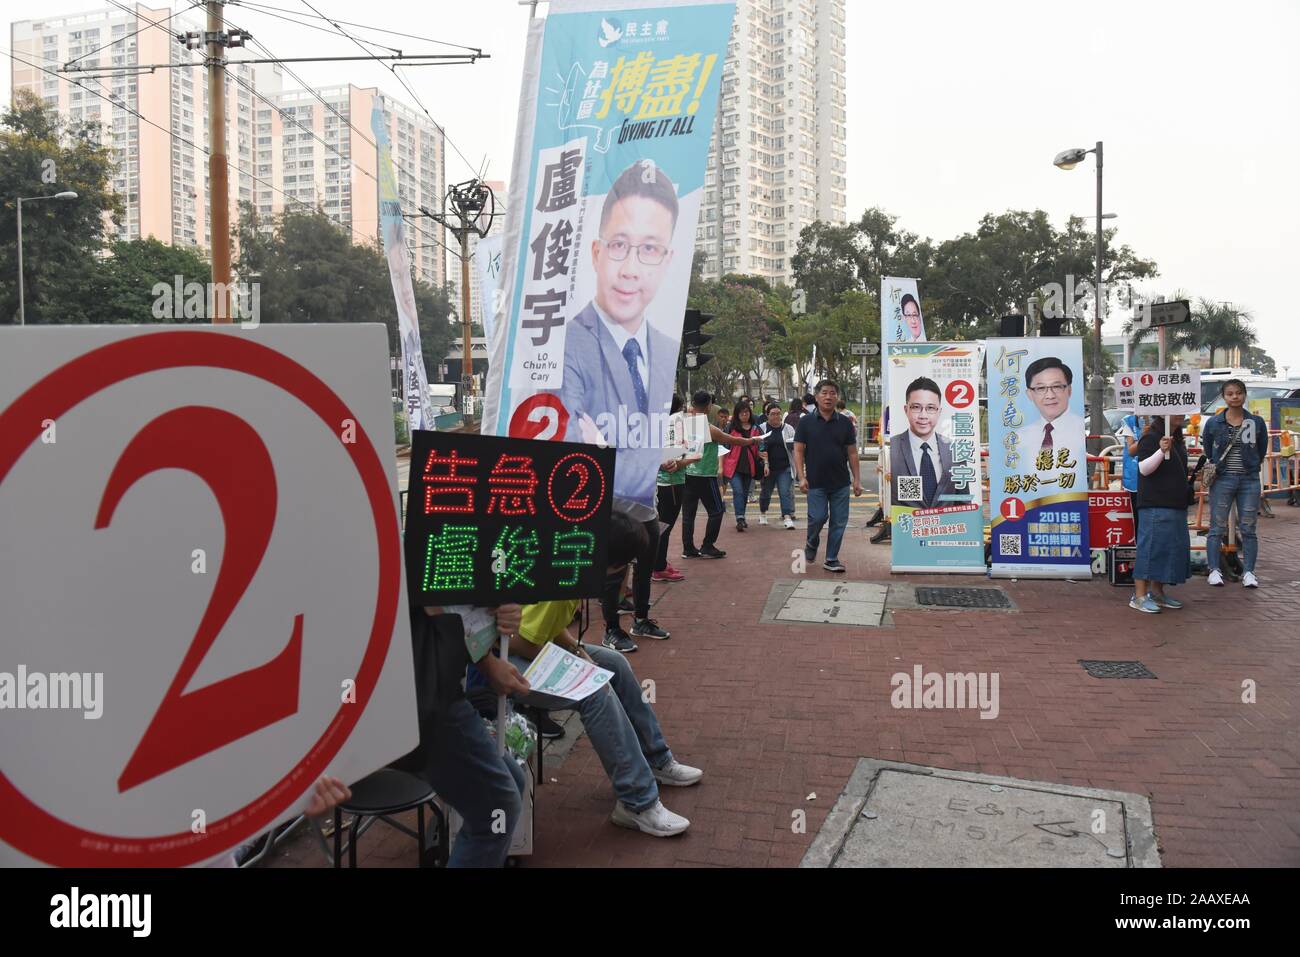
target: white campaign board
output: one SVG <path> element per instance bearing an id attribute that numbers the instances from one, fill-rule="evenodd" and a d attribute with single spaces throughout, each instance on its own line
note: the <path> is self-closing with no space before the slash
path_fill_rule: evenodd
<path id="1" fill-rule="evenodd" d="M 1200 369 L 1185 370 L 1158 370 L 1134 373 L 1133 392 L 1133 409 L 1140 415 L 1192 415 L 1200 412 L 1202 404 L 1201 400 Z"/>
<path id="2" fill-rule="evenodd" d="M 351 783 L 417 746 L 418 724 L 399 524 L 387 339 L 382 324 L 214 326 L 101 326 L 0 328 L 0 813 L 0 865 L 176 866 L 207 861 L 301 811 L 315 778 L 325 772 Z M 94 718 L 73 699 L 72 682 L 55 678 L 41 703 L 41 675 L 84 675 L 82 689 L 100 688 Z"/>

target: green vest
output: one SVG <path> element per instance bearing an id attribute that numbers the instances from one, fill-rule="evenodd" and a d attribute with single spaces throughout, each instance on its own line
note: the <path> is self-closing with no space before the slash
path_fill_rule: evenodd
<path id="1" fill-rule="evenodd" d="M 686 474 L 694 476 L 718 477 L 718 442 L 710 442 L 704 445 L 700 461 L 687 465 Z"/>

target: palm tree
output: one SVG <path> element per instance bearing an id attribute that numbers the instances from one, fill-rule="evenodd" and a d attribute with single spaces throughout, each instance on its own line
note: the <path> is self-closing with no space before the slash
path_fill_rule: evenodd
<path id="1" fill-rule="evenodd" d="M 1236 349 L 1242 354 L 1257 343 L 1257 334 L 1252 326 L 1253 318 L 1250 313 L 1225 302 L 1220 303 L 1200 297 L 1193 306 L 1189 321 L 1170 328 L 1168 343 L 1170 353 L 1185 349 L 1195 352 L 1209 350 L 1209 366 L 1214 367 L 1217 353 L 1221 350 L 1229 353 Z M 1135 329 L 1130 321 L 1125 324 L 1125 332 L 1130 335 L 1130 344 L 1135 347 L 1158 332 L 1155 328 Z M 1174 300 L 1187 297 L 1181 290 L 1174 293 Z"/>

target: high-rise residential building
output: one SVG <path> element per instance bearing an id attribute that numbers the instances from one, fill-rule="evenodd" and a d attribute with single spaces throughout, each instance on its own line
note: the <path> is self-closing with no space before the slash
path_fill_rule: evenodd
<path id="1" fill-rule="evenodd" d="M 711 145 L 695 248 L 705 254 L 704 275 L 712 279 L 729 272 L 759 275 L 774 281 L 791 282 L 791 263 L 802 228 L 817 220 L 838 223 L 846 222 L 846 123 L 845 0 L 739 0 L 724 67 L 720 106 Z"/>
<path id="2" fill-rule="evenodd" d="M 334 87 L 280 92 L 256 103 L 256 175 L 261 181 L 254 184 L 257 209 L 263 217 L 276 214 L 286 207 L 319 208 L 333 220 L 351 231 L 355 242 L 378 237 L 378 156 L 370 121 L 376 98 L 382 99 L 401 208 L 416 215 L 421 206 L 439 209 L 445 184 L 445 142 L 442 132 L 425 116 L 373 87 L 363 89 L 350 84 Z M 438 286 L 447 279 L 445 245 L 454 242 L 431 219 L 417 218 L 407 231 L 416 277 Z"/>
<path id="3" fill-rule="evenodd" d="M 72 15 L 14 22 L 10 39 L 13 90 L 29 89 L 69 119 L 97 121 L 116 161 L 110 185 L 125 205 L 117 236 L 123 239 L 154 237 L 166 243 L 210 247 L 208 161 L 207 72 L 201 65 L 204 51 L 185 48 L 175 35 L 206 28 L 202 16 L 137 3 Z M 377 155 L 369 120 L 378 89 L 344 85 L 312 90 L 284 90 L 281 67 L 274 64 L 238 64 L 238 52 L 229 59 L 226 94 L 226 140 L 232 225 L 237 221 L 240 201 L 251 203 L 263 214 L 272 215 L 287 207 L 319 208 L 360 243 L 378 238 Z M 414 213 L 421 204 L 436 208 L 444 190 L 444 137 L 428 117 L 387 96 L 383 97 L 401 206 Z M 417 220 L 418 228 L 407 231 L 417 277 L 440 285 L 446 279 L 443 230 L 428 220 Z M 134 72 L 124 68 L 192 62 L 190 67 Z M 51 73 L 74 60 L 80 72 L 57 76 Z"/>

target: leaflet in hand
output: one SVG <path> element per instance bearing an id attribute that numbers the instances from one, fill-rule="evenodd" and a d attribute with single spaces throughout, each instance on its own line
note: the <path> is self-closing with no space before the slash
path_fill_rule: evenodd
<path id="1" fill-rule="evenodd" d="M 534 693 L 554 696 L 576 702 L 584 699 L 608 683 L 613 676 L 613 672 L 599 667 L 593 663 L 561 649 L 553 642 L 549 642 L 531 663 L 524 675 Z"/>
<path id="2" fill-rule="evenodd" d="M 455 605 L 444 608 L 447 613 L 460 615 L 463 625 L 465 645 L 471 661 L 479 661 L 500 639 L 495 617 L 490 609 L 467 605 Z"/>

